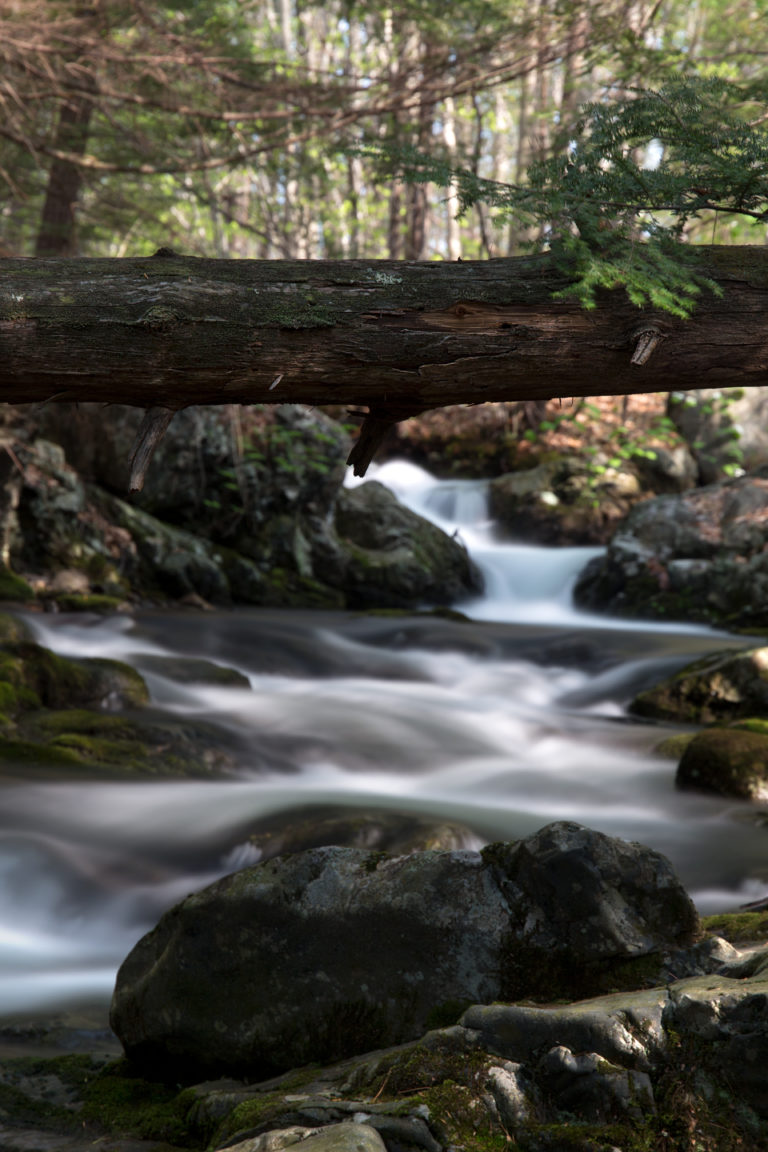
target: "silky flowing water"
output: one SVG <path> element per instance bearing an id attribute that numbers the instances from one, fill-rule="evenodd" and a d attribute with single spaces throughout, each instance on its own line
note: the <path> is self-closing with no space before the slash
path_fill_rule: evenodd
<path id="1" fill-rule="evenodd" d="M 140 664 L 147 654 L 201 657 L 239 669 L 249 677 L 251 688 L 185 687 L 153 672 L 146 675 L 155 708 L 216 724 L 239 764 L 231 776 L 217 781 L 75 782 L 62 778 L 2 784 L 0 817 L 0 1018 L 17 1019 L 38 1011 L 49 1014 L 80 1002 L 107 1004 L 118 964 L 162 911 L 195 889 L 259 858 L 248 836 L 264 817 L 317 808 L 413 814 L 466 827 L 468 846 L 523 836 L 554 820 L 570 820 L 653 847 L 667 854 L 703 914 L 735 907 L 768 891 L 768 832 L 759 812 L 745 803 L 675 791 L 674 764 L 653 751 L 670 729 L 630 719 L 625 709 L 633 694 L 701 653 L 749 644 L 747 640 L 682 625 L 629 624 L 579 614 L 570 604 L 574 577 L 597 549 L 548 549 L 494 543 L 482 483 L 437 483 L 413 466 L 390 464 L 376 472 L 404 501 L 462 538 L 486 577 L 486 595 L 461 607 L 471 622 L 425 615 L 403 616 L 255 610 L 209 613 L 143 613 L 133 617 L 29 616 L 40 642 L 65 655 L 111 657 Z"/>

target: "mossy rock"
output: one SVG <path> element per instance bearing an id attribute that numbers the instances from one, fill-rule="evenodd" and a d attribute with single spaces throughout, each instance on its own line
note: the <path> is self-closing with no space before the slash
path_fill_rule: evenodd
<path id="1" fill-rule="evenodd" d="M 34 640 L 33 632 L 24 619 L 9 613 L 0 612 L 0 645 L 10 644 Z"/>
<path id="2" fill-rule="evenodd" d="M 17 575 L 4 566 L 0 566 L 0 601 L 13 601 L 26 602 L 35 599 L 34 590 L 23 578 Z"/>
<path id="3" fill-rule="evenodd" d="M 143 655 L 137 659 L 137 664 L 143 671 L 157 674 L 177 683 L 186 684 L 225 687 L 250 688 L 250 679 L 238 670 L 203 659 L 183 657 Z"/>
<path id="4" fill-rule="evenodd" d="M 0 742 L 0 761 L 20 766 L 30 766 L 42 768 L 66 766 L 70 768 L 83 766 L 83 762 L 80 756 L 73 750 L 52 745 L 40 744 L 22 740 L 2 738 Z"/>
<path id="5" fill-rule="evenodd" d="M 768 716 L 768 648 L 757 648 L 742 652 L 715 652 L 686 666 L 650 689 L 639 694 L 629 706 L 630 713 L 648 718 L 698 724 L 725 722 L 755 716 Z"/>
<path id="6" fill-rule="evenodd" d="M 677 733 L 666 738 L 654 747 L 654 754 L 669 760 L 678 761 L 689 744 L 694 737 L 695 733 Z"/>
<path id="7" fill-rule="evenodd" d="M 124 599 L 114 596 L 96 593 L 81 594 L 75 593 L 59 593 L 55 598 L 57 604 L 61 611 L 68 612 L 88 612 L 104 614 L 110 614 L 119 610 L 125 603 Z"/>
<path id="8" fill-rule="evenodd" d="M 143 707 L 150 697 L 140 674 L 130 666 L 119 661 L 106 659 L 70 659 L 60 656 L 41 646 L 31 643 L 6 645 L 5 652 L 16 664 L 21 682 L 36 695 L 43 706 L 54 709 L 95 706 L 113 709 Z M 3 673 L 0 659 L 0 678 L 9 679 Z"/>
<path id="9" fill-rule="evenodd" d="M 69 766 L 72 775 L 120 777 L 209 778 L 231 770 L 235 761 L 222 747 L 222 733 L 213 727 L 193 721 L 176 720 L 141 714 L 130 717 L 82 709 L 66 709 L 49 712 L 39 711 L 28 714 L 18 723 L 22 739 L 0 741 L 0 757 L 7 763 L 43 767 Z M 1 750 L 4 742 L 7 750 L 4 756 Z"/>
<path id="10" fill-rule="evenodd" d="M 139 1070 L 131 1067 L 125 1060 L 107 1066 L 83 1086 L 81 1118 L 118 1135 L 126 1135 L 148 1141 L 161 1141 L 176 1147 L 203 1147 L 207 1141 L 204 1134 L 195 1133 L 188 1117 L 196 1100 L 193 1092 L 142 1078 Z"/>
<path id="11" fill-rule="evenodd" d="M 734 728 L 713 728 L 698 733 L 685 748 L 677 769 L 676 784 L 678 788 L 708 792 L 735 798 L 759 801 L 768 799 L 768 734 Z"/>

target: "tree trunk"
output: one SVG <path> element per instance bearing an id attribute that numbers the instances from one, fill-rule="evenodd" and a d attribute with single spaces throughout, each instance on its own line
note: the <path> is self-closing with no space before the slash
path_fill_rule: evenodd
<path id="1" fill-rule="evenodd" d="M 0 259 L 0 401 L 16 404 L 49 400 L 100 401 L 176 409 L 195 404 L 283 403 L 368 405 L 395 417 L 449 404 L 682 390 L 702 387 L 768 384 L 768 250 L 762 247 L 701 248 L 707 271 L 725 290 L 720 299 L 706 292 L 690 321 L 631 306 L 622 290 L 604 295 L 593 312 L 550 297 L 567 283 L 547 256 L 460 263 L 367 261 L 221 261 L 180 257 L 164 249 L 149 259 Z"/>
<path id="2" fill-rule="evenodd" d="M 76 212 L 82 181 L 82 167 L 62 158 L 52 160 L 34 255 L 41 257 L 74 255 L 77 249 Z M 73 97 L 61 107 L 55 143 L 58 149 L 80 156 L 85 152 L 93 106 L 92 100 L 87 97 Z"/>

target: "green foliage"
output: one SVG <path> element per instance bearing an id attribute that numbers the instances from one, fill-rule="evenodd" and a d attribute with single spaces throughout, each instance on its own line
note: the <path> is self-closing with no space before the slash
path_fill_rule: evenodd
<path id="1" fill-rule="evenodd" d="M 659 414 L 646 429 L 634 423 L 622 421 L 607 428 L 599 443 L 590 442 L 596 424 L 605 423 L 605 413 L 599 406 L 583 397 L 573 407 L 561 409 L 550 418 L 543 420 L 534 428 L 527 429 L 522 437 L 532 445 L 545 447 L 549 435 L 563 432 L 580 441 L 578 451 L 587 468 L 587 481 L 584 494 L 596 507 L 599 502 L 601 481 L 610 470 L 623 470 L 633 463 L 656 460 L 659 446 L 672 448 L 680 444 L 680 437 L 672 418 Z"/>
<path id="2" fill-rule="evenodd" d="M 414 149 L 393 152 L 376 145 L 367 151 L 388 171 L 412 182 L 431 182 L 455 188 L 461 213 L 482 202 L 502 217 L 513 217 L 536 233 L 535 245 L 552 251 L 570 282 L 555 295 L 560 299 L 574 298 L 587 309 L 595 306 L 599 291 L 623 287 L 636 307 L 652 306 L 683 318 L 689 316 L 703 288 L 719 294 L 719 286 L 698 266 L 696 246 L 680 244 L 690 223 L 706 215 L 738 215 L 763 224 L 768 220 L 768 131 L 759 112 L 765 92 L 754 84 L 749 90 L 721 78 L 694 76 L 671 80 L 657 90 L 633 89 L 619 99 L 586 104 L 565 151 L 530 165 L 525 183 L 511 184 L 479 177 L 472 169 L 451 167 L 446 157 L 425 155 Z"/>

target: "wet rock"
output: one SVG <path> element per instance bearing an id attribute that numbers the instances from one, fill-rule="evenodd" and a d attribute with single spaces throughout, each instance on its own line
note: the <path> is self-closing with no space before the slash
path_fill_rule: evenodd
<path id="1" fill-rule="evenodd" d="M 540 1062 L 538 1072 L 544 1089 L 558 1111 L 572 1115 L 582 1120 L 605 1123 L 625 1118 L 642 1119 L 649 1113 L 655 1112 L 652 1084 L 649 1074 L 612 1065 L 592 1051 L 574 1053 L 562 1044 L 550 1050 Z"/>
<path id="2" fill-rule="evenodd" d="M 353 849 L 322 848 L 256 865 L 224 879 L 178 905 L 136 947 L 120 969 L 112 1010 L 112 1024 L 131 1058 L 182 1076 L 230 1073 L 265 1075 L 313 1060 L 326 1060 L 419 1035 L 438 1012 L 512 995 L 563 994 L 587 988 L 616 963 L 692 942 L 698 923 L 695 910 L 663 857 L 637 845 L 628 845 L 571 824 L 556 824 L 517 844 L 495 846 L 489 853 L 428 851 L 397 859 Z"/>
<path id="3" fill-rule="evenodd" d="M 715 652 L 686 666 L 671 676 L 635 697 L 628 708 L 633 714 L 654 719 L 704 724 L 734 720 L 738 718 L 768 716 L 768 648 L 761 647 L 735 653 L 731 651 Z"/>
<path id="4" fill-rule="evenodd" d="M 134 662 L 141 671 L 153 673 L 180 684 L 202 685 L 250 689 L 250 681 L 247 675 L 235 669 L 200 658 L 140 654 Z"/>
<path id="5" fill-rule="evenodd" d="M 29 575 L 40 597 L 67 609 L 117 610 L 126 596 L 151 601 L 171 599 L 203 606 L 247 603 L 275 607 L 414 607 L 424 603 L 445 604 L 479 590 L 479 577 L 460 544 L 402 506 L 381 487 L 377 497 L 341 491 L 349 439 L 341 427 L 320 413 L 286 405 L 241 426 L 230 412 L 188 409 L 178 414 L 154 459 L 144 489 L 132 502 L 84 480 L 69 464 L 60 445 L 41 439 L 23 447 L 26 480 L 20 495 L 12 556 L 16 569 Z M 97 423 L 110 453 L 89 455 L 62 432 L 73 461 L 105 485 L 119 487 L 108 461 L 129 455 L 137 412 L 100 409 L 82 416 Z M 5 573 L 6 595 L 16 599 L 33 593 L 13 572 Z M 95 602 L 94 595 L 114 599 Z"/>
<path id="6" fill-rule="evenodd" d="M 491 481 L 489 488 L 489 512 L 501 537 L 546 545 L 581 545 L 606 543 L 618 524 L 642 494 L 636 473 L 602 465 L 599 472 L 579 458 L 562 457 L 541 463 L 529 470 L 505 474 Z"/>
<path id="7" fill-rule="evenodd" d="M 677 787 L 762 802 L 768 801 L 768 734 L 733 729 L 709 729 L 697 734 L 686 747 L 678 765 L 675 782 Z"/>
<path id="8" fill-rule="evenodd" d="M 511 928 L 516 940 L 506 960 L 505 998 L 518 998 L 535 993 L 556 998 L 558 988 L 568 987 L 570 995 L 586 995 L 597 988 L 594 968 L 610 957 L 627 962 L 693 941 L 699 923 L 693 906 L 664 857 L 641 846 L 594 833 L 573 823 L 557 822 L 519 843 L 492 845 L 482 851 L 484 859 L 496 873 L 498 885 L 509 903 Z"/>
<path id="9" fill-rule="evenodd" d="M 259 1136 L 225 1146 L 231 1152 L 279 1152 L 301 1142 L 303 1152 L 386 1152 L 386 1145 L 374 1127 L 367 1123 L 356 1123 L 352 1121 L 319 1128 L 308 1128 L 297 1126 L 285 1129 L 272 1130 Z"/>
<path id="10" fill-rule="evenodd" d="M 312 808 L 304 812 L 279 813 L 260 820 L 241 848 L 244 863 L 253 863 L 286 853 L 293 853 L 323 846 L 354 847 L 396 856 L 428 849 L 454 850 L 470 847 L 475 838 L 469 829 L 453 824 L 430 821 L 406 813 L 357 811 L 353 809 L 331 810 Z"/>
<path id="11" fill-rule="evenodd" d="M 739 629 L 768 626 L 768 552 L 764 551 L 765 518 L 768 513 L 768 481 L 761 473 L 676 495 L 663 496 L 636 505 L 612 539 L 604 558 L 595 558 L 582 572 L 573 591 L 576 604 L 590 610 L 615 614 L 698 621 Z"/>
<path id="12" fill-rule="evenodd" d="M 58 655 L 34 642 L 4 643 L 0 649 L 0 708 L 14 714 L 38 707 L 54 709 L 83 707 L 109 711 L 144 706 L 148 700 L 147 688 L 141 676 L 130 666 L 116 660 L 93 658 L 70 659 Z"/>
<path id="13" fill-rule="evenodd" d="M 768 1057 L 766 951 L 741 957 L 741 976 L 732 963 L 722 973 L 656 988 L 536 1009 L 526 1005 L 472 1005 L 457 1025 L 429 1032 L 409 1044 L 367 1052 L 327 1066 L 310 1065 L 265 1082 L 216 1079 L 182 1090 L 173 1082 L 142 1080 L 136 1065 L 121 1062 L 96 1068 L 89 1060 L 72 1068 L 72 1058 L 0 1061 L 0 1078 L 18 1091 L 3 1098 L 5 1132 L 13 1142 L 24 1129 L 19 1118 L 36 1116 L 35 1144 L 9 1142 L 11 1149 L 80 1152 L 98 1146 L 141 1152 L 140 1135 L 153 1147 L 175 1145 L 260 1152 L 285 1148 L 300 1140 L 347 1152 L 348 1137 L 362 1150 L 444 1152 L 508 1144 L 527 1149 L 668 1147 L 670 1133 L 682 1133 L 686 1148 L 691 1130 L 702 1147 L 722 1149 L 724 1132 L 734 1148 L 764 1148 L 768 1139 L 768 1095 L 763 1068 Z M 53 1084 L 57 1095 L 53 1106 L 44 1097 Z"/>
<path id="14" fill-rule="evenodd" d="M 335 522 L 336 542 L 328 539 L 326 551 L 315 557 L 315 570 L 326 583 L 343 588 L 349 607 L 377 607 L 412 608 L 425 604 L 448 604 L 481 591 L 481 579 L 462 544 L 400 504 L 390 491 L 373 480 L 350 490 L 341 490 L 336 501 Z"/>
<path id="15" fill-rule="evenodd" d="M 665 1044 L 661 1015 L 668 998 L 664 988 L 623 993 L 552 1008 L 538 1008 L 515 1004 L 473 1005 L 460 1018 L 460 1026 L 470 1031 L 482 1050 L 526 1066 L 558 1045 L 565 1045 L 570 1051 L 596 1053 L 609 1064 L 647 1072 Z"/>
<path id="16" fill-rule="evenodd" d="M 768 979 L 764 973 L 741 981 L 716 976 L 684 981 L 671 987 L 662 1020 L 666 1033 L 679 1036 L 683 1058 L 695 1059 L 697 1066 L 713 1078 L 701 1087 L 712 1096 L 716 1093 L 718 1085 L 733 1085 L 739 1096 L 761 1118 L 768 1118 L 768 1083 L 765 1076 L 765 1062 L 768 1057 L 768 1016 L 765 1009 L 768 1002 Z"/>

